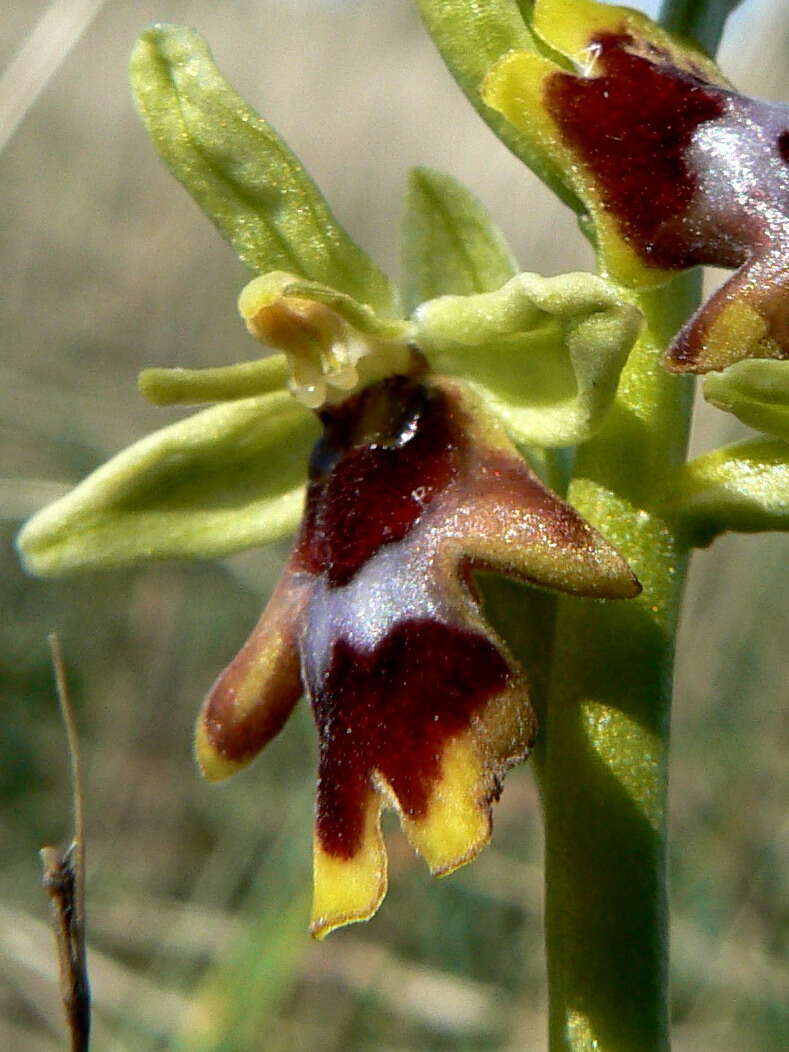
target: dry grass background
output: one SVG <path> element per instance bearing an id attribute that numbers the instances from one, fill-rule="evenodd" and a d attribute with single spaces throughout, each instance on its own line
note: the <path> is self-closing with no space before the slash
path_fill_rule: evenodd
<path id="1" fill-rule="evenodd" d="M 452 171 L 482 197 L 514 244 L 523 267 L 548 273 L 591 265 L 571 217 L 504 151 L 462 101 L 406 0 L 363 2 L 159 0 L 14 0 L 0 16 L 0 117 L 3 253 L 0 385 L 2 565 L 0 792 L 3 804 L 0 927 L 0 1047 L 44 1052 L 64 1046 L 53 951 L 36 856 L 39 845 L 61 838 L 68 826 L 67 767 L 46 649 L 47 631 L 62 633 L 82 734 L 88 807 L 90 944 L 97 1050 L 485 1050 L 540 1050 L 545 1047 L 539 818 L 529 769 L 509 776 L 493 845 L 476 864 L 435 884 L 391 829 L 391 891 L 377 920 L 313 945 L 306 935 L 311 799 L 316 745 L 304 710 L 254 768 L 219 789 L 200 784 L 189 753 L 193 715 L 203 692 L 246 635 L 282 562 L 284 547 L 204 565 L 171 565 L 54 583 L 28 580 L 18 569 L 9 543 L 22 516 L 131 440 L 176 415 L 147 406 L 135 393 L 135 375 L 144 365 L 218 365 L 254 354 L 235 315 L 234 298 L 245 279 L 231 252 L 161 167 L 132 109 L 126 82 L 126 60 L 136 33 L 152 20 L 186 22 L 202 30 L 233 84 L 272 120 L 311 170 L 349 230 L 394 274 L 403 181 L 408 168 L 419 162 Z M 780 536 L 724 539 L 694 559 L 680 645 L 672 775 L 674 1046 L 682 1052 L 786 1048 L 787 998 L 786 637 L 787 538 Z M 729 29 L 722 60 L 732 78 L 754 94 L 786 98 L 789 15 L 783 0 L 747 0 Z M 733 436 L 731 421 L 706 409 L 693 439 L 699 449 Z"/>

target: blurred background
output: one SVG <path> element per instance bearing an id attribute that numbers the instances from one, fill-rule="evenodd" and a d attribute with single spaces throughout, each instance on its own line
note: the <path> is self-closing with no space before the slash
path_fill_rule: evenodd
<path id="1" fill-rule="evenodd" d="M 2 620 L 0 626 L 2 865 L 0 872 L 0 1047 L 43 1052 L 64 1047 L 53 943 L 36 853 L 41 844 L 61 841 L 70 829 L 67 759 L 45 637 L 55 629 L 62 637 L 82 741 L 88 819 L 90 955 L 96 1049 L 236 1052 L 251 1050 L 544 1050 L 546 1005 L 542 943 L 541 835 L 534 783 L 527 766 L 509 774 L 492 845 L 474 865 L 435 883 L 389 823 L 390 892 L 376 920 L 314 944 L 306 934 L 316 742 L 305 705 L 259 762 L 219 788 L 201 783 L 191 757 L 192 724 L 201 696 L 255 623 L 288 545 L 207 564 L 174 564 L 54 582 L 24 577 L 10 545 L 21 519 L 128 443 L 179 414 L 145 405 L 134 384 L 143 366 L 211 366 L 255 356 L 234 307 L 247 274 L 155 156 L 131 105 L 125 67 L 135 35 L 151 21 L 185 22 L 203 31 L 233 86 L 272 121 L 309 168 L 348 230 L 395 276 L 403 183 L 409 167 L 421 163 L 450 171 L 480 195 L 508 236 L 524 268 L 549 274 L 592 265 L 572 218 L 497 142 L 460 97 L 407 0 L 236 0 L 15 0 L 0 12 L 0 213 L 3 230 L 0 364 Z M 727 537 L 694 558 L 680 640 L 672 769 L 673 1011 L 678 1052 L 784 1049 L 787 1031 L 787 774 L 786 671 L 788 538 Z M 748 93 L 786 100 L 789 12 L 784 0 L 746 0 L 729 25 L 721 65 Z M 703 406 L 693 435 L 696 452 L 737 436 L 736 421 Z"/>

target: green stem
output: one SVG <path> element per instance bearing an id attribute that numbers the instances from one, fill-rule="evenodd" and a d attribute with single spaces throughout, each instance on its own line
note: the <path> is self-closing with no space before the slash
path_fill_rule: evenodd
<path id="1" fill-rule="evenodd" d="M 728 16 L 738 6 L 741 0 L 663 0 L 661 7 L 659 19 L 664 27 L 685 37 L 694 40 L 712 56 L 716 53 Z"/>
<path id="2" fill-rule="evenodd" d="M 633 601 L 605 602 L 561 597 L 558 602 L 542 784 L 546 829 L 546 932 L 550 1001 L 550 1049 L 649 1052 L 668 1048 L 666 845 L 665 820 L 668 738 L 674 641 L 687 552 L 669 524 L 653 511 L 668 473 L 685 458 L 692 388 L 689 381 L 666 373 L 660 363 L 662 349 L 698 300 L 699 274 L 691 273 L 639 299 L 648 325 L 624 372 L 617 405 L 601 434 L 580 449 L 568 498 L 623 553 L 643 584 L 642 596 Z"/>
<path id="3" fill-rule="evenodd" d="M 690 380 L 669 375 L 659 363 L 664 347 L 699 302 L 700 274 L 690 273 L 639 299 L 648 325 L 623 374 L 617 405 L 601 434 L 580 449 L 568 495 L 571 502 L 616 545 L 638 575 L 644 590 L 637 600 L 617 603 L 559 598 L 541 771 L 546 833 L 546 938 L 550 1007 L 550 1052 L 662 1052 L 669 1048 L 668 923 L 666 820 L 669 731 L 675 637 L 688 553 L 683 541 L 656 510 L 668 474 L 685 460 L 692 392 Z M 715 54 L 726 19 L 738 0 L 664 0 L 660 21 Z"/>

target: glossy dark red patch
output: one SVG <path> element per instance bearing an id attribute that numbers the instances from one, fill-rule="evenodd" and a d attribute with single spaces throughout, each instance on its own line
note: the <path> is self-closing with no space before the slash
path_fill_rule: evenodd
<path id="1" fill-rule="evenodd" d="M 333 586 L 345 585 L 382 545 L 402 539 L 416 523 L 426 505 L 451 482 L 457 471 L 459 441 L 445 394 L 404 377 L 394 377 L 369 388 L 340 406 L 323 413 L 324 433 L 313 454 L 303 527 L 296 550 L 300 568 L 323 576 Z"/>
<path id="2" fill-rule="evenodd" d="M 506 663 L 492 642 L 480 634 L 428 620 L 400 622 L 371 653 L 359 653 L 342 640 L 334 643 L 328 671 L 314 691 L 313 703 L 321 741 L 317 828 L 323 849 L 336 857 L 351 858 L 360 846 L 372 772 L 378 770 L 390 786 L 408 817 L 425 816 L 431 791 L 439 777 L 442 749 L 448 740 L 467 728 L 471 717 L 488 699 L 505 689 L 509 674 Z"/>
<path id="3" fill-rule="evenodd" d="M 723 111 L 722 93 L 687 73 L 628 52 L 626 48 L 635 42 L 625 34 L 603 34 L 594 41 L 600 49 L 598 60 L 602 74 L 585 78 L 560 71 L 548 77 L 545 100 L 547 108 L 569 142 L 595 176 L 604 208 L 617 217 L 624 236 L 647 262 L 662 267 L 680 269 L 705 261 L 697 256 L 702 250 L 685 244 L 676 233 L 662 229 L 687 211 L 698 184 L 686 161 L 686 151 L 695 130 L 703 123 L 720 117 Z"/>
<path id="4" fill-rule="evenodd" d="M 786 164 L 789 164 L 789 128 L 779 135 L 777 146 L 780 154 L 783 160 Z"/>

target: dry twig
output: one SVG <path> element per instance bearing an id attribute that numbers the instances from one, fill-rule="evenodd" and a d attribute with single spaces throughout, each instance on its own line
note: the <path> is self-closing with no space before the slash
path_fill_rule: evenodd
<path id="1" fill-rule="evenodd" d="M 71 843 L 65 851 L 49 846 L 42 847 L 40 854 L 44 871 L 43 884 L 51 899 L 58 950 L 61 993 L 70 1033 L 72 1052 L 88 1052 L 90 1031 L 90 990 L 87 970 L 85 936 L 85 902 L 84 885 L 85 863 L 84 820 L 79 747 L 74 716 L 68 694 L 62 652 L 58 637 L 53 633 L 49 638 L 59 703 L 66 729 L 71 768 L 74 835 Z"/>

